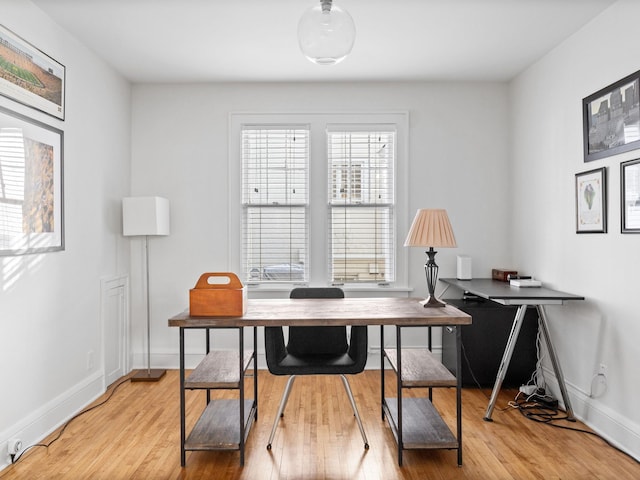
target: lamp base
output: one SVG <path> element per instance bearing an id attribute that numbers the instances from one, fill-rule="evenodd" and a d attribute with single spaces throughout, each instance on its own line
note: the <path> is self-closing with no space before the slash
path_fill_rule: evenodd
<path id="1" fill-rule="evenodd" d="M 446 303 L 442 302 L 434 297 L 435 296 L 429 296 L 428 298 L 423 301 L 420 302 L 421 305 L 426 308 L 439 307 L 445 307 Z"/>
<path id="2" fill-rule="evenodd" d="M 159 381 L 165 374 L 167 370 L 159 369 L 141 369 L 131 377 L 131 382 L 152 382 Z"/>

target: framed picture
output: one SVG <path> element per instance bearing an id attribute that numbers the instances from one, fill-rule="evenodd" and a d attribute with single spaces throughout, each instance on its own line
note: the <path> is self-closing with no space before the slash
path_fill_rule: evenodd
<path id="1" fill-rule="evenodd" d="M 584 161 L 588 162 L 631 150 L 640 148 L 640 107 L 639 98 L 640 70 L 611 85 L 583 99 L 583 127 Z"/>
<path id="2" fill-rule="evenodd" d="M 621 233 L 640 233 L 640 159 L 636 159 L 621 163 Z"/>
<path id="3" fill-rule="evenodd" d="M 25 105 L 37 109 L 62 120 L 65 118 L 65 67 L 0 24 L 0 94 Z"/>
<path id="4" fill-rule="evenodd" d="M 19 255 L 64 250 L 63 187 L 63 131 L 0 107 L 0 255 Z"/>
<path id="5" fill-rule="evenodd" d="M 576 206 L 576 233 L 607 233 L 607 227 L 606 177 L 606 167 L 600 168 L 576 174 L 575 176 Z"/>

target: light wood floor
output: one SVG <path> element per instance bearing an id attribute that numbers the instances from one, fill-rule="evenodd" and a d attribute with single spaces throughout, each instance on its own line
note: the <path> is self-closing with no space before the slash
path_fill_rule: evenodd
<path id="1" fill-rule="evenodd" d="M 379 371 L 371 370 L 350 379 L 371 447 L 366 452 L 341 383 L 337 377 L 298 377 L 271 451 L 265 449 L 286 378 L 272 376 L 262 370 L 259 375 L 259 418 L 249 435 L 245 467 L 239 467 L 239 452 L 188 452 L 186 467 L 180 468 L 179 429 L 179 383 L 177 371 L 171 371 L 158 383 L 124 383 L 106 404 L 74 420 L 59 439 L 47 449 L 38 447 L 30 450 L 17 462 L 0 473 L 0 479 L 103 479 L 107 480 L 134 479 L 245 479 L 249 480 L 302 479 L 352 480 L 357 479 L 568 479 L 640 479 L 640 464 L 592 435 L 555 428 L 525 419 L 517 410 L 495 410 L 492 423 L 482 421 L 489 391 L 463 389 L 463 467 L 456 467 L 456 451 L 405 450 L 403 467 L 398 466 L 394 439 L 380 413 Z M 455 421 L 455 390 L 435 390 L 434 402 L 451 426 Z M 188 423 L 192 426 L 204 405 L 204 392 L 187 392 Z M 516 392 L 504 391 L 499 398 L 497 407 L 505 407 Z M 567 426 L 585 428 L 583 424 L 565 422 Z M 411 390 L 409 394 L 422 396 L 426 392 Z M 224 392 L 214 392 L 216 396 L 229 395 Z"/>

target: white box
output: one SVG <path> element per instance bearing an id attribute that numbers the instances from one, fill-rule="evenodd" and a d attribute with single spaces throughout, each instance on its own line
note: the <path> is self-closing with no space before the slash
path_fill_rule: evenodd
<path id="1" fill-rule="evenodd" d="M 472 280 L 472 260 L 470 256 L 464 255 L 457 255 L 457 273 L 456 278 L 459 280 Z"/>
<path id="2" fill-rule="evenodd" d="M 510 280 L 510 286 L 521 287 L 541 287 L 541 281 L 536 280 L 532 279 L 514 279 Z"/>

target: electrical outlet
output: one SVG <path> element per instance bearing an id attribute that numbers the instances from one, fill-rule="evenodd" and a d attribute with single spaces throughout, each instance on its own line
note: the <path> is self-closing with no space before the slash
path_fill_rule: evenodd
<path id="1" fill-rule="evenodd" d="M 607 366 L 600 362 L 597 374 L 594 377 L 591 384 L 591 390 L 590 397 L 595 398 L 602 396 L 607 390 L 608 385 L 607 384 L 608 381 L 607 376 Z"/>
<path id="2" fill-rule="evenodd" d="M 19 439 L 10 439 L 7 443 L 8 454 L 11 455 L 16 455 L 22 448 L 22 441 Z"/>

